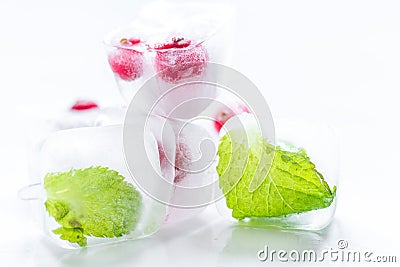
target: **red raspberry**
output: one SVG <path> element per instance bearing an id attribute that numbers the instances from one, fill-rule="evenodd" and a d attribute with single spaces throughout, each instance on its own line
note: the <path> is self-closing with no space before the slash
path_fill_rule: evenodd
<path id="1" fill-rule="evenodd" d="M 110 65 L 113 72 L 119 76 L 122 79 L 126 81 L 132 81 L 140 77 L 143 73 L 143 63 L 144 65 L 143 53 L 137 51 L 130 48 L 140 43 L 140 39 L 132 38 L 127 39 L 123 38 L 119 43 L 124 47 L 119 47 L 115 50 L 109 54 L 108 59 Z"/>
<path id="2" fill-rule="evenodd" d="M 79 100 L 75 102 L 75 103 L 71 108 L 71 110 L 81 111 L 83 110 L 87 110 L 91 109 L 98 108 L 98 106 L 95 102 L 87 100 Z"/>
<path id="3" fill-rule="evenodd" d="M 226 122 L 227 121 L 234 116 L 243 113 L 251 113 L 248 107 L 243 104 L 239 103 L 232 103 L 234 104 L 224 106 L 215 114 L 214 121 L 214 126 L 217 132 L 219 133 L 221 129 Z"/>
<path id="4" fill-rule="evenodd" d="M 191 41 L 180 38 L 173 38 L 171 42 L 156 45 L 154 48 L 157 52 L 155 60 L 155 65 L 157 72 L 161 72 L 162 79 L 168 82 L 175 83 L 183 79 L 198 76 L 202 74 L 206 66 L 206 62 L 208 61 L 208 54 L 205 48 L 200 44 L 190 47 Z"/>

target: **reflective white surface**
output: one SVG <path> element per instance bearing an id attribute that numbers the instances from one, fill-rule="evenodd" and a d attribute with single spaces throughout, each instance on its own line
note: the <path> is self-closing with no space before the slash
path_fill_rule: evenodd
<path id="1" fill-rule="evenodd" d="M 30 117 L 43 116 L 66 107 L 78 97 L 87 97 L 98 101 L 104 106 L 122 103 L 100 41 L 105 33 L 130 19 L 141 3 L 130 1 L 76 1 L 60 2 L 45 0 L 3 0 L 0 4 L 0 59 L 0 116 L 3 126 L 0 132 L 0 209 L 1 213 L 0 266 L 9 266 L 237 266 L 268 265 L 257 260 L 257 252 L 268 244 L 272 249 L 317 247 L 324 248 L 336 247 L 339 239 L 347 240 L 351 249 L 369 250 L 381 255 L 396 255 L 400 261 L 398 214 L 399 193 L 398 155 L 400 148 L 399 108 L 400 68 L 400 3 L 396 1 L 276 1 L 257 4 L 244 1 L 238 3 L 239 19 L 237 25 L 235 67 L 255 82 L 266 97 L 274 116 L 283 118 L 324 121 L 334 126 L 340 137 L 341 154 L 339 200 L 334 221 L 323 233 L 301 232 L 285 232 L 268 229 L 238 227 L 222 218 L 211 208 L 198 217 L 176 225 L 167 225 L 157 234 L 147 239 L 119 244 L 114 246 L 76 251 L 65 251 L 44 240 L 33 226 L 34 217 L 29 211 L 29 203 L 16 200 L 17 190 L 28 183 L 25 143 Z"/>

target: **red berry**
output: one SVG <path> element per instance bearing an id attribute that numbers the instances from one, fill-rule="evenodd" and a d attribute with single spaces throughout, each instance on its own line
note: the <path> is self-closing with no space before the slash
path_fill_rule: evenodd
<path id="1" fill-rule="evenodd" d="M 187 146 L 183 143 L 177 143 L 176 147 L 174 168 L 175 172 L 174 183 L 178 183 L 180 182 L 186 177 L 188 165 L 190 163 L 190 159 L 188 154 L 188 150 Z M 158 146 L 160 165 L 162 169 L 167 167 L 171 164 L 166 156 L 165 152 L 161 143 L 159 142 L 158 141 Z"/>
<path id="2" fill-rule="evenodd" d="M 131 37 L 133 38 L 122 38 L 119 43 L 124 47 L 119 47 L 114 51 L 109 54 L 109 63 L 113 72 L 117 74 L 120 78 L 127 81 L 131 81 L 136 79 L 140 77 L 143 73 L 143 54 L 130 48 L 142 42 L 140 39 Z"/>
<path id="3" fill-rule="evenodd" d="M 136 38 L 129 38 L 128 40 L 131 45 L 133 45 L 137 44 L 141 42 L 141 40 Z"/>
<path id="4" fill-rule="evenodd" d="M 123 80 L 128 81 L 132 81 L 140 77 L 143 73 L 143 53 L 131 49 L 125 48 L 118 48 L 110 53 L 108 59 L 110 65 L 113 72 L 119 76 Z"/>
<path id="5" fill-rule="evenodd" d="M 232 103 L 234 104 L 224 106 L 215 114 L 214 121 L 214 126 L 217 132 L 219 133 L 221 129 L 226 122 L 227 121 L 234 116 L 243 113 L 250 113 L 250 111 L 248 107 L 243 104 L 237 103 Z"/>
<path id="6" fill-rule="evenodd" d="M 71 108 L 71 110 L 75 110 L 79 111 L 92 109 L 97 108 L 98 108 L 98 106 L 95 102 L 91 101 L 83 100 L 79 100 L 75 102 L 75 103 Z"/>
<path id="7" fill-rule="evenodd" d="M 161 45 L 157 45 L 155 48 L 157 52 L 155 60 L 155 64 L 157 72 L 160 72 L 162 79 L 168 82 L 175 83 L 183 79 L 198 76 L 202 74 L 206 66 L 208 59 L 208 54 L 205 48 L 200 44 L 190 47 L 191 41 L 189 40 L 177 39 L 173 39 L 173 41 Z"/>

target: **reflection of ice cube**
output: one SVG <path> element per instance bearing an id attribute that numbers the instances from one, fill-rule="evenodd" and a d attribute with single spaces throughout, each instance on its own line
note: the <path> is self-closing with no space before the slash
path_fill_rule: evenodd
<path id="1" fill-rule="evenodd" d="M 41 177 L 50 172 L 61 172 L 73 169 L 87 168 L 93 166 L 103 166 L 117 171 L 125 177 L 126 181 L 136 186 L 125 163 L 123 151 L 123 140 L 122 136 L 123 130 L 123 125 L 115 125 L 117 126 L 81 128 L 61 131 L 51 134 L 44 143 L 40 155 L 40 161 Z M 157 231 L 164 220 L 166 215 L 166 206 L 152 199 L 145 194 L 141 193 L 143 202 L 142 213 L 137 226 L 135 230 L 125 238 L 129 239 L 133 239 L 149 235 Z M 153 135 L 148 134 L 145 141 L 146 148 L 149 159 L 153 164 L 154 168 L 161 172 L 160 167 L 157 143 Z M 110 241 L 102 238 L 92 238 L 88 241 L 88 245 L 92 245 Z M 57 226 L 51 218 L 48 218 L 46 231 L 49 233 Z"/>

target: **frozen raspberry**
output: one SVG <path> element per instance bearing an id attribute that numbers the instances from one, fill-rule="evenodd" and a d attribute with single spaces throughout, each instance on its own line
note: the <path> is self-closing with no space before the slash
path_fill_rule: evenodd
<path id="1" fill-rule="evenodd" d="M 179 82 L 182 79 L 194 77 L 201 75 L 205 69 L 208 58 L 208 54 L 205 48 L 200 44 L 190 46 L 192 41 L 181 38 L 173 38 L 171 42 L 156 45 L 154 48 L 157 52 L 155 60 L 155 65 L 157 72 L 160 72 L 162 79 L 168 82 L 173 83 Z"/>
<path id="2" fill-rule="evenodd" d="M 71 110 L 81 111 L 83 110 L 87 110 L 91 109 L 98 108 L 98 106 L 95 102 L 88 100 L 79 100 L 75 102 L 75 103 L 71 108 Z"/>
<path id="3" fill-rule="evenodd" d="M 176 146 L 175 159 L 174 167 L 175 171 L 174 183 L 178 183 L 182 181 L 186 176 L 187 175 L 187 171 L 186 171 L 190 163 L 190 155 L 188 155 L 188 150 L 187 146 L 183 143 L 179 142 Z M 158 142 L 158 146 L 160 165 L 162 169 L 167 168 L 170 163 L 166 156 L 162 146 L 160 142 Z"/>
<path id="4" fill-rule="evenodd" d="M 132 38 L 127 39 L 123 38 L 120 42 L 121 46 L 109 54 L 108 59 L 110 65 L 113 72 L 119 76 L 123 80 L 128 81 L 132 81 L 140 77 L 143 73 L 143 63 L 144 65 L 143 53 L 137 51 L 132 48 L 141 42 L 140 39 Z"/>
<path id="5" fill-rule="evenodd" d="M 234 104 L 224 106 L 217 111 L 214 117 L 214 126 L 217 132 L 219 133 L 221 129 L 226 122 L 227 121 L 234 116 L 243 113 L 250 113 L 250 112 L 249 108 L 245 105 L 240 103 L 232 103 Z"/>

